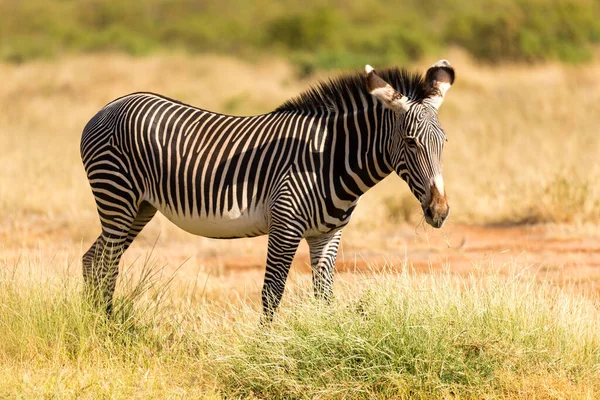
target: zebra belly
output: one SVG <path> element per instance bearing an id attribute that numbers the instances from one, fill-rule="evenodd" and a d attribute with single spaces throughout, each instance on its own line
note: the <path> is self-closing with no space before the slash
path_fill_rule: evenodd
<path id="1" fill-rule="evenodd" d="M 188 232 L 193 234 L 210 238 L 234 238 L 253 237 L 263 235 L 268 232 L 268 225 L 266 215 L 262 207 L 250 210 L 248 209 L 242 211 L 235 208 L 218 215 L 199 216 L 181 215 L 160 207 L 156 208 L 168 219 L 180 228 Z"/>

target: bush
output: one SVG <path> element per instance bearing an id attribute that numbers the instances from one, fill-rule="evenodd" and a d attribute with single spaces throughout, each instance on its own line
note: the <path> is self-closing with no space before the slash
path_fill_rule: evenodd
<path id="1" fill-rule="evenodd" d="M 32 59 L 45 58 L 50 58 L 56 56 L 56 45 L 53 43 L 42 37 L 35 37 L 24 35 L 19 35 L 11 38 L 10 41 L 3 42 L 0 46 L 0 59 L 13 63 L 21 63 Z"/>
<path id="2" fill-rule="evenodd" d="M 589 60 L 593 54 L 593 44 L 598 42 L 600 29 L 599 8 L 596 3 L 576 0 L 548 1 L 532 1 L 519 0 L 512 2 L 492 2 L 489 10 L 475 9 L 463 15 L 455 15 L 448 24 L 446 35 L 448 42 L 462 46 L 479 59 L 495 62 L 504 60 L 519 61 L 537 61 L 555 59 L 571 62 Z"/>
<path id="3" fill-rule="evenodd" d="M 99 0 L 50 2 L 39 0 L 24 2 L 0 2 L 0 33 L 3 39 L 1 58 L 8 61 L 19 62 L 67 51 L 91 51 L 114 50 L 135 54 L 175 47 L 191 52 L 210 50 L 241 54 L 258 50 L 267 52 L 278 51 L 288 56 L 304 60 L 304 69 L 356 67 L 355 60 L 383 61 L 387 64 L 414 60 L 438 50 L 440 46 L 451 44 L 462 46 L 479 59 L 491 62 L 503 60 L 532 61 L 556 59 L 573 62 L 588 60 L 593 56 L 593 45 L 600 43 L 600 4 L 590 0 L 520 0 L 483 2 L 451 0 L 442 7 L 432 0 L 410 1 L 394 4 L 380 0 L 361 1 L 351 0 L 337 7 L 313 0 L 282 5 L 226 0 L 216 6 L 208 2 L 192 2 L 184 0 L 152 0 L 141 2 L 122 0 Z"/>
<path id="4" fill-rule="evenodd" d="M 289 50 L 304 50 L 315 51 L 320 48 L 326 47 L 330 47 L 334 41 L 336 35 L 335 31 L 338 23 L 335 12 L 331 8 L 319 7 L 309 11 L 297 14 L 286 14 L 275 18 L 267 22 L 264 46 L 280 45 Z"/>

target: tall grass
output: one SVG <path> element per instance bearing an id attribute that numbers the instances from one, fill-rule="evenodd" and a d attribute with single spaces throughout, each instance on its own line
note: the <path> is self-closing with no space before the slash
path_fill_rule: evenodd
<path id="1" fill-rule="evenodd" d="M 305 279 L 294 280 L 271 327 L 258 328 L 259 308 L 251 300 L 214 301 L 192 294 L 183 286 L 152 274 L 149 263 L 143 264 L 141 278 L 125 272 L 125 285 L 118 289 L 119 316 L 108 320 L 82 300 L 78 279 L 70 275 L 39 277 L 45 266 L 33 265 L 36 276 L 3 270 L 0 280 L 0 347 L 0 396 L 114 398 L 182 397 L 357 398 L 483 398 L 595 398 L 600 392 L 600 323 L 596 298 L 558 288 L 531 275 L 485 273 L 461 279 L 449 274 L 415 275 L 406 264 L 401 274 L 373 274 L 342 278 L 338 283 L 335 302 L 328 306 L 314 301 Z"/>

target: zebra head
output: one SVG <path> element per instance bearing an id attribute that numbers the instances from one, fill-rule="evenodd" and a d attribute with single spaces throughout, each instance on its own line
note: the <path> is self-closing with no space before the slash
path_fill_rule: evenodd
<path id="1" fill-rule="evenodd" d="M 389 159 L 396 172 L 407 182 L 411 191 L 420 202 L 427 223 L 436 228 L 441 228 L 449 213 L 449 207 L 444 186 L 441 158 L 446 136 L 438 120 L 437 113 L 447 91 L 454 82 L 454 70 L 448 61 L 440 60 L 427 71 L 421 90 L 424 94 L 419 100 L 414 100 L 401 93 L 376 74 L 372 67 L 366 66 L 368 91 L 386 108 L 393 111 L 393 122 L 389 134 L 388 147 Z"/>

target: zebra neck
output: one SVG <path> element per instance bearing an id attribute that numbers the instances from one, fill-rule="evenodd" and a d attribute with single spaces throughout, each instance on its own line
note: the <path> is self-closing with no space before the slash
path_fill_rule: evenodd
<path id="1" fill-rule="evenodd" d="M 388 132 L 392 131 L 393 117 L 378 106 L 372 108 L 344 114 L 334 113 L 328 116 L 328 132 L 330 132 L 332 168 L 333 175 L 340 186 L 336 192 L 341 194 L 340 198 L 348 200 L 359 197 L 391 173 L 393 169 L 388 158 Z"/>

